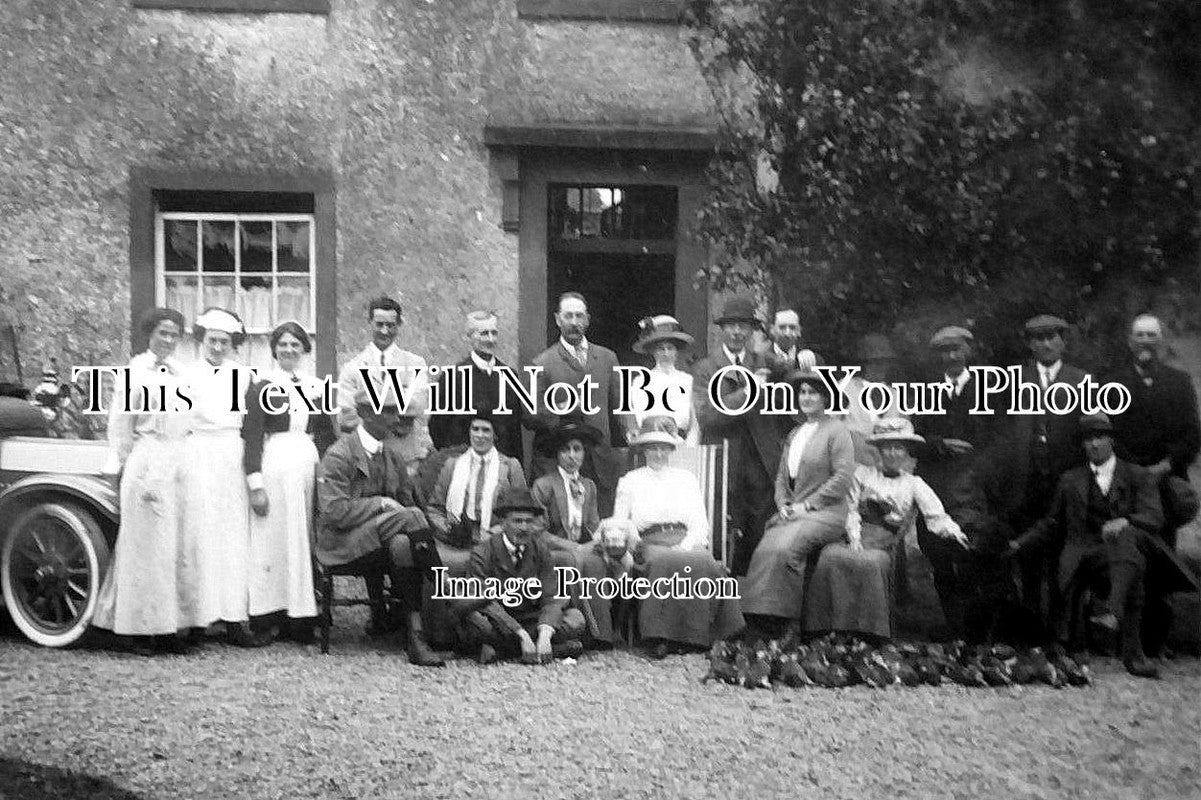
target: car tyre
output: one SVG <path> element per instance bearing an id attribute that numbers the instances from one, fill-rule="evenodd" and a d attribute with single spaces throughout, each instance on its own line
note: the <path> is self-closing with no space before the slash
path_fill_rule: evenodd
<path id="1" fill-rule="evenodd" d="M 49 647 L 65 647 L 76 643 L 85 634 L 95 612 L 102 582 L 110 562 L 110 548 L 95 517 L 83 507 L 67 501 L 48 501 L 39 503 L 20 514 L 9 527 L 0 546 L 0 585 L 7 608 L 15 624 L 32 642 Z"/>

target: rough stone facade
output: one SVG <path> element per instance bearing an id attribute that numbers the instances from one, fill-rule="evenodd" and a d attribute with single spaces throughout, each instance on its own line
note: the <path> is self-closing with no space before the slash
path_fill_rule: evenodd
<path id="1" fill-rule="evenodd" d="M 715 128 L 711 100 L 678 26 L 652 23 L 537 21 L 519 18 L 515 0 L 333 0 L 329 14 L 230 14 L 135 9 L 128 0 L 6 0 L 0 14 L 0 306 L 16 321 L 27 383 L 41 361 L 56 355 L 62 364 L 121 363 L 128 357 L 131 312 L 130 175 L 135 169 L 200 170 L 240 173 L 311 171 L 333 175 L 336 197 L 336 263 L 318 266 L 336 271 L 336 320 L 338 361 L 363 345 L 363 301 L 380 292 L 393 293 L 406 308 L 405 345 L 439 363 L 462 354 L 461 313 L 480 304 L 498 308 L 511 335 L 502 342 L 501 357 L 515 359 L 518 304 L 518 237 L 500 229 L 502 184 L 482 134 L 487 123 Z"/>

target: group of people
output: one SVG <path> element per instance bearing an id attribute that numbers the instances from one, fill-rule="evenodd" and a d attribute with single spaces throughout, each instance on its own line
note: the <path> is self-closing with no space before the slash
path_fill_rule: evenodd
<path id="1" fill-rule="evenodd" d="M 235 313 L 210 308 L 193 325 L 204 360 L 187 368 L 171 357 L 185 324 L 176 312 L 157 308 L 144 319 L 149 350 L 130 362 L 142 384 L 189 381 L 195 402 L 189 414 L 113 413 L 111 470 L 121 476 L 121 528 L 95 624 L 178 650 L 220 620 L 237 644 L 262 645 L 281 633 L 310 638 L 314 616 L 313 561 L 329 569 L 386 571 L 404 615 L 373 609 L 371 632 L 406 631 L 410 661 L 436 667 L 446 658 L 430 642 L 453 644 L 485 662 L 508 656 L 535 664 L 592 645 L 607 647 L 636 629 L 652 657 L 708 645 L 749 628 L 764 635 L 839 630 L 891 637 L 895 560 L 914 539 L 930 561 L 949 636 L 994 636 L 1010 596 L 1070 645 L 1078 645 L 1082 590 L 1109 597 L 1107 615 L 1122 632 L 1122 658 L 1135 675 L 1155 672 L 1142 647 L 1162 647 L 1165 593 L 1196 586 L 1172 553 L 1170 534 L 1186 509 L 1165 523 L 1164 506 L 1200 447 L 1195 393 L 1187 376 L 1162 364 L 1159 322 L 1143 315 L 1131 327 L 1132 364 L 1114 374 L 1134 397 L 1129 411 L 1117 417 L 971 415 L 971 331 L 944 327 L 930 341 L 944 374 L 946 414 L 908 418 L 859 403 L 853 380 L 849 414 L 830 414 L 831 386 L 816 370 L 822 359 L 801 345 L 797 312 L 778 311 L 765 350 L 752 347 L 755 331 L 765 331 L 752 301 L 732 297 L 716 320 L 722 344 L 686 370 L 681 357 L 696 341 L 668 314 L 643 319 L 633 349 L 653 361 L 648 386 L 627 414 L 618 414 L 617 356 L 586 337 L 590 319 L 585 297 L 562 294 L 554 315 L 561 337 L 534 359 L 546 383 L 593 381 L 595 407 L 562 416 L 545 407 L 499 415 L 498 317 L 488 312 L 471 312 L 465 326 L 472 391 L 463 414 L 426 414 L 431 389 L 425 359 L 398 346 L 402 307 L 389 297 L 368 305 L 371 342 L 340 370 L 337 420 L 319 411 L 320 382 L 299 369 L 310 339 L 297 323 L 282 323 L 269 338 L 277 369 L 244 387 L 246 415 L 229 411 L 231 354 L 245 334 Z M 555 568 L 568 566 L 587 578 L 737 578 L 741 595 L 655 595 L 638 600 L 555 594 Z M 676 464 L 675 451 L 721 442 L 726 444 L 728 522 L 735 538 L 728 569 L 714 554 L 708 510 L 696 475 Z M 1084 376 L 1063 361 L 1065 321 L 1042 314 L 1025 323 L 1033 360 L 1022 368 L 1042 387 Z M 436 573 L 480 581 L 539 578 L 545 591 L 514 604 L 481 597 L 430 597 Z M 711 400 L 719 394 L 725 408 L 742 407 L 754 382 L 792 386 L 798 414 L 790 419 L 753 404 L 742 414 L 724 414 Z M 863 380 L 891 380 L 897 358 L 887 337 L 870 335 L 859 352 Z M 273 415 L 259 405 L 264 381 L 314 399 Z M 444 404 L 460 388 L 444 373 L 435 386 Z M 533 458 L 524 466 L 523 430 L 532 431 Z M 399 377 L 403 403 L 384 371 L 391 366 Z"/>

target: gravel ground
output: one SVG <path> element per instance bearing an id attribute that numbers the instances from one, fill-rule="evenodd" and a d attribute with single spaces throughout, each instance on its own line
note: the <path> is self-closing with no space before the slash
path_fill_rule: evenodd
<path id="1" fill-rule="evenodd" d="M 355 624 L 335 629 L 332 656 L 288 643 L 249 652 L 212 642 L 193 655 L 144 658 L 98 649 L 55 651 L 27 645 L 9 626 L 0 637 L 0 797 L 40 798 L 563 797 L 646 797 L 1001 798 L 1201 798 L 1201 662 L 1170 661 L 1163 681 L 1130 679 L 1113 661 L 1095 661 L 1096 686 L 1058 690 L 1043 686 L 990 689 L 940 688 L 754 691 L 698 682 L 706 667 L 702 656 L 677 656 L 655 664 L 627 652 L 588 654 L 577 663 L 535 668 L 456 661 L 441 671 L 408 666 L 396 643 L 366 641 Z"/>

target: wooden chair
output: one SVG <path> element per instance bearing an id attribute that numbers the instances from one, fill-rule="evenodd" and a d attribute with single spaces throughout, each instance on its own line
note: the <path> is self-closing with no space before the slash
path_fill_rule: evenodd
<path id="1" fill-rule="evenodd" d="M 314 575 L 317 595 L 319 639 L 322 654 L 329 654 L 330 630 L 332 626 L 332 612 L 334 607 L 370 606 L 375 619 L 385 619 L 393 606 L 400 606 L 400 601 L 391 594 L 387 573 L 386 564 L 382 558 L 378 563 L 365 565 L 358 563 L 334 566 L 325 566 L 314 557 Z M 366 589 L 366 597 L 335 597 L 335 581 L 336 577 L 351 577 L 363 579 Z"/>
<path id="2" fill-rule="evenodd" d="M 710 525 L 710 546 L 714 559 L 723 564 L 727 564 L 732 553 L 733 541 L 729 535 L 728 502 L 728 440 L 720 444 L 676 447 L 669 462 L 673 466 L 684 468 L 696 475 L 701 488 Z"/>

